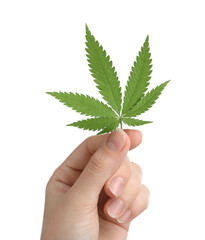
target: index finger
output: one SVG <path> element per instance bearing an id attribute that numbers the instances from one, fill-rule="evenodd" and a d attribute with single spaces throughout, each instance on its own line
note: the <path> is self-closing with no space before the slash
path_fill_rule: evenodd
<path id="1" fill-rule="evenodd" d="M 109 134 L 97 135 L 89 137 L 78 146 L 66 159 L 61 165 L 65 165 L 70 168 L 78 171 L 82 171 L 85 167 L 93 154 L 94 154 L 104 141 L 108 138 L 111 133 L 107 133 Z M 142 136 L 141 132 L 137 130 L 126 129 L 123 131 L 127 134 L 130 139 L 130 150 L 135 148 L 140 144 L 142 140 Z"/>

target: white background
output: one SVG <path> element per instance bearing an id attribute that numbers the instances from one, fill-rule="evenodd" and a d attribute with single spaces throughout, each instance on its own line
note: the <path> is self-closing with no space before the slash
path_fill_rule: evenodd
<path id="1" fill-rule="evenodd" d="M 0 153 L 0 239 L 13 239 L 30 240 L 39 239 L 43 215 L 45 186 L 52 173 L 71 152 L 86 138 L 96 133 L 65 126 L 66 124 L 85 118 L 45 93 L 47 91 L 68 91 L 88 94 L 101 99 L 88 69 L 85 48 L 85 23 L 87 23 L 91 31 L 110 56 L 116 68 L 123 91 L 133 62 L 147 35 L 150 35 L 150 45 L 153 62 L 153 70 L 150 89 L 167 80 L 171 80 L 154 107 L 148 112 L 142 115 L 140 119 L 153 121 L 155 123 L 139 127 L 143 134 L 143 141 L 140 147 L 129 153 L 130 158 L 142 167 L 144 175 L 144 183 L 149 187 L 151 194 L 149 208 L 132 222 L 128 239 L 138 239 L 143 240 L 156 239 L 160 240 L 187 239 L 205 240 L 205 234 L 205 172 L 204 137 L 205 133 L 204 100 L 204 91 L 205 41 L 204 26 L 205 18 L 203 1 L 124 1 L 47 1 L 42 0 L 28 1 L 20 1 L 0 0 L 0 7 L 0 133 L 1 148 Z"/>

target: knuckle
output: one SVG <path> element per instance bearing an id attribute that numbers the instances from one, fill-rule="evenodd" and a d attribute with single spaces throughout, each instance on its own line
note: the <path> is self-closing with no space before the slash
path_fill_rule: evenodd
<path id="1" fill-rule="evenodd" d="M 134 205 L 133 203 L 132 208 L 133 216 L 136 217 L 148 208 L 149 202 L 149 194 L 150 194 L 149 190 L 146 186 L 142 184 L 142 186 L 139 194 L 134 202 Z"/>
<path id="2" fill-rule="evenodd" d="M 150 193 L 149 189 L 146 187 L 148 186 L 142 185 L 143 189 L 142 200 L 143 209 L 147 209 L 148 205 L 149 205 Z"/>
<path id="3" fill-rule="evenodd" d="M 148 208 L 149 202 L 147 199 L 144 203 L 143 208 L 145 210 Z"/>
<path id="4" fill-rule="evenodd" d="M 94 135 L 87 137 L 84 141 L 84 142 L 88 142 L 92 141 L 95 136 Z"/>
<path id="5" fill-rule="evenodd" d="M 129 170 L 129 174 L 133 173 L 132 172 L 132 168 L 133 170 L 132 164 L 128 156 L 126 156 L 125 161 L 124 160 L 122 164 L 126 164 L 126 168 Z"/>
<path id="6" fill-rule="evenodd" d="M 52 189 L 52 184 L 53 186 L 52 181 L 52 177 L 51 177 L 48 182 L 47 181 L 45 192 L 46 190 L 46 194 L 50 193 Z"/>
<path id="7" fill-rule="evenodd" d="M 150 192 L 149 188 L 145 185 L 143 183 L 143 187 L 146 195 L 149 200 L 150 197 Z"/>
<path id="8" fill-rule="evenodd" d="M 49 193 L 53 191 L 54 181 L 55 183 L 56 177 L 57 179 L 60 175 L 61 174 L 59 169 L 56 169 L 53 173 L 46 185 L 46 193 Z"/>
<path id="9" fill-rule="evenodd" d="M 132 166 L 133 170 L 140 179 L 142 179 L 143 173 L 142 168 L 137 164 L 135 162 L 131 162 L 132 164 Z"/>
<path id="10" fill-rule="evenodd" d="M 58 178 L 59 178 L 62 172 L 61 169 L 57 168 L 52 175 L 50 179 L 52 183 L 54 181 Z"/>

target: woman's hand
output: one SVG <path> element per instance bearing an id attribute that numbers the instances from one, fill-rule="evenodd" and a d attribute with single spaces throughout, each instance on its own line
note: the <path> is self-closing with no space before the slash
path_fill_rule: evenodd
<path id="1" fill-rule="evenodd" d="M 149 190 L 142 183 L 142 172 L 140 167 L 136 164 L 130 161 L 127 156 L 128 151 L 138 146 L 141 142 L 142 137 L 140 132 L 136 130 L 124 130 L 118 129 L 110 134 L 98 135 L 90 137 L 80 144 L 60 166 L 55 171 L 47 184 L 44 216 L 41 240 L 125 240 L 129 229 L 129 225 L 132 220 L 147 208 L 149 200 Z"/>

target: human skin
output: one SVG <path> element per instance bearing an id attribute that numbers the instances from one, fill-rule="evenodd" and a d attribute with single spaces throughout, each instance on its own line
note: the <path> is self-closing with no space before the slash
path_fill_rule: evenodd
<path id="1" fill-rule="evenodd" d="M 42 231 L 41 236 L 41 240 L 126 240 L 129 229 L 130 222 L 147 208 L 150 194 L 148 188 L 142 184 L 142 169 L 135 163 L 130 161 L 127 155 L 128 151 L 137 147 L 142 142 L 142 135 L 140 131 L 134 130 L 124 130 L 118 129 L 112 133 L 100 135 L 92 136 L 83 141 L 67 158 L 54 172 L 47 184 L 46 189 L 45 206 Z"/>

